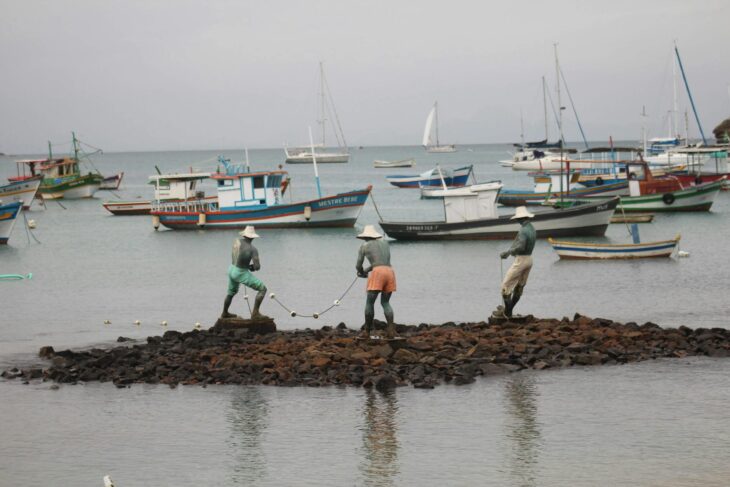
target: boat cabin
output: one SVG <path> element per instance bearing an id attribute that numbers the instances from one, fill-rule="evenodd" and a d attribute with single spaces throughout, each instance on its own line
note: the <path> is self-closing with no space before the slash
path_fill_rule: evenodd
<path id="1" fill-rule="evenodd" d="M 159 201 L 174 200 L 181 200 L 183 201 L 196 198 L 201 199 L 205 197 L 203 191 L 196 191 L 196 187 L 199 181 L 210 178 L 211 173 L 182 173 L 180 174 L 154 175 L 149 177 L 150 183 L 155 185 L 155 200 Z"/>
<path id="2" fill-rule="evenodd" d="M 456 189 L 452 189 L 444 193 L 444 206 L 446 223 L 466 222 L 468 221 L 488 219 L 495 219 L 499 217 L 497 206 L 497 198 L 502 186 L 501 182 L 490 182 Z"/>
<path id="3" fill-rule="evenodd" d="M 9 181 L 21 181 L 41 175 L 45 178 L 56 178 L 79 174 L 78 161 L 71 158 L 57 158 L 53 159 L 35 159 L 19 160 L 15 161 L 17 168 L 17 176 L 12 178 L 8 178 Z"/>
<path id="4" fill-rule="evenodd" d="M 288 173 L 284 171 L 240 172 L 225 171 L 227 173 L 213 173 L 210 178 L 217 182 L 218 206 L 220 210 L 247 208 L 245 209 L 264 208 L 280 204 L 282 196 L 282 187 Z"/>
<path id="5" fill-rule="evenodd" d="M 665 193 L 677 191 L 683 189 L 681 182 L 677 178 L 670 175 L 661 177 L 655 177 L 652 172 L 647 163 L 642 161 L 637 161 L 626 164 L 626 172 L 628 175 L 630 196 L 637 196 L 661 193 Z"/>

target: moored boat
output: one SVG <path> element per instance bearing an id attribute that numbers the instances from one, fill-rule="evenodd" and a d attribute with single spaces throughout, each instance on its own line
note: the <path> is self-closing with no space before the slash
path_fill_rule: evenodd
<path id="1" fill-rule="evenodd" d="M 282 184 L 287 176 L 287 171 L 272 171 L 248 172 L 239 167 L 226 165 L 226 171 L 209 175 L 217 184 L 217 198 L 213 202 L 202 199 L 190 199 L 183 201 L 155 201 L 152 207 L 153 223 L 156 228 L 160 225 L 173 229 L 194 229 L 239 228 L 249 225 L 274 228 L 349 227 L 354 225 L 373 187 L 297 202 L 283 202 Z"/>
<path id="2" fill-rule="evenodd" d="M 549 238 L 549 242 L 561 259 L 582 259 L 595 260 L 618 259 L 657 258 L 669 258 L 677 247 L 681 236 L 677 235 L 674 239 L 662 241 L 652 242 L 621 244 L 606 244 L 583 242 L 560 241 Z"/>
<path id="3" fill-rule="evenodd" d="M 0 200 L 16 202 L 21 202 L 23 209 L 28 209 L 36 195 L 42 181 L 42 175 L 37 175 L 22 180 L 11 182 L 8 184 L 0 186 Z"/>
<path id="4" fill-rule="evenodd" d="M 412 167 L 416 165 L 416 160 L 412 158 L 410 159 L 406 159 L 394 161 L 379 160 L 375 160 L 373 163 L 374 168 L 393 168 L 408 167 Z"/>
<path id="5" fill-rule="evenodd" d="M 125 172 L 121 172 L 114 175 L 105 177 L 104 178 L 99 189 L 102 190 L 117 190 L 121 183 Z"/>
<path id="6" fill-rule="evenodd" d="M 422 144 L 427 152 L 432 153 L 452 153 L 457 151 L 455 144 L 441 144 L 439 140 L 438 125 L 438 102 L 436 101 L 428 115 L 423 135 Z"/>
<path id="7" fill-rule="evenodd" d="M 455 169 L 453 171 L 444 169 L 437 167 L 423 173 L 416 175 L 391 175 L 385 177 L 391 185 L 401 188 L 440 187 L 444 184 L 448 186 L 464 186 L 473 172 L 473 164 Z"/>
<path id="8" fill-rule="evenodd" d="M 20 212 L 23 204 L 19 201 L 3 204 L 5 203 L 0 202 L 0 244 L 7 244 L 18 216 Z"/>
<path id="9" fill-rule="evenodd" d="M 381 221 L 380 225 L 389 237 L 401 240 L 447 240 L 470 239 L 509 239 L 514 237 L 519 229 L 519 224 L 511 219 L 511 215 L 499 215 L 496 201 L 502 185 L 496 181 L 452 190 L 444 194 L 444 205 L 445 219 L 441 221 Z M 604 200 L 584 203 L 568 208 L 539 208 L 532 211 L 535 215 L 532 222 L 539 238 L 567 236 L 602 236 L 605 232 L 610 220 L 618 203 L 618 197 Z"/>
<path id="10" fill-rule="evenodd" d="M 562 197 L 572 197 L 595 196 L 606 197 L 628 195 L 629 191 L 627 180 L 612 180 L 600 185 L 586 186 L 578 183 L 579 173 L 572 173 L 569 179 L 566 174 L 549 174 L 549 179 L 544 182 L 537 182 L 532 191 L 516 190 L 509 189 L 501 191 L 497 202 L 506 206 L 538 205 L 549 199 L 558 199 Z"/>
<path id="11" fill-rule="evenodd" d="M 188 200 L 192 201 L 215 202 L 218 197 L 214 196 L 207 197 L 197 189 L 198 182 L 209 178 L 211 173 L 182 173 L 178 174 L 157 175 L 150 176 L 150 182 L 155 188 L 154 200 L 162 202 L 183 202 Z M 116 201 L 107 201 L 103 203 L 104 208 L 114 215 L 148 215 L 152 208 L 153 200 L 140 200 Z"/>

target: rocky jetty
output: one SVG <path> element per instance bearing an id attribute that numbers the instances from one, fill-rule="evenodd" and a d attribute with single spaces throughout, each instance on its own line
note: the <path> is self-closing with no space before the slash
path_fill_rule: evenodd
<path id="1" fill-rule="evenodd" d="M 110 382 L 121 388 L 135 383 L 190 384 L 261 384 L 283 386 L 349 385 L 385 389 L 403 385 L 426 389 L 445 383 L 461 385 L 474 382 L 477 377 L 521 370 L 625 363 L 658 358 L 696 355 L 730 357 L 730 330 L 719 328 L 662 328 L 655 324 L 617 323 L 610 320 L 577 315 L 572 319 L 542 319 L 528 317 L 516 322 L 397 326 L 401 340 L 362 340 L 357 338 L 359 331 L 348 329 L 343 322 L 336 327 L 255 334 L 247 329 L 214 328 L 188 332 L 168 331 L 162 336 L 149 337 L 145 344 L 119 338 L 120 345 L 109 349 L 55 351 L 52 347 L 42 347 L 39 354 L 46 362 L 44 366 L 5 370 L 1 377 L 24 380 L 51 380 L 59 383 Z"/>

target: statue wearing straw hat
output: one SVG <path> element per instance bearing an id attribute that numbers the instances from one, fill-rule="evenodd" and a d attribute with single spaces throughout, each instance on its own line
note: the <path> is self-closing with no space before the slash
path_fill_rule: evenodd
<path id="1" fill-rule="evenodd" d="M 260 270 L 260 264 L 258 251 L 252 244 L 253 239 L 259 238 L 253 226 L 246 226 L 244 230 L 239 233 L 240 238 L 233 243 L 232 262 L 228 270 L 228 289 L 221 318 L 234 318 L 238 316 L 228 311 L 233 298 L 238 292 L 241 284 L 257 291 L 254 307 L 251 313 L 251 319 L 258 320 L 270 318 L 261 314 L 259 310 L 266 293 L 267 289 L 263 282 L 253 275 L 252 271 Z"/>
<path id="2" fill-rule="evenodd" d="M 521 227 L 510 249 L 500 254 L 500 259 L 505 259 L 511 255 L 515 256 L 515 260 L 505 276 L 501 286 L 501 290 L 504 306 L 499 306 L 494 314 L 497 317 L 511 317 L 514 308 L 521 296 L 529 275 L 533 262 L 531 255 L 535 246 L 536 232 L 530 221 L 534 216 L 525 206 L 521 206 L 516 209 L 515 215 L 511 219 L 520 223 Z"/>
<path id="3" fill-rule="evenodd" d="M 381 302 L 387 323 L 387 337 L 392 339 L 395 335 L 394 314 L 389 302 L 392 294 L 396 289 L 396 283 L 395 274 L 390 264 L 390 254 L 389 245 L 375 229 L 373 225 L 366 225 L 363 231 L 356 237 L 365 241 L 360 247 L 356 267 L 358 277 L 368 277 L 365 313 L 365 328 L 364 333 L 365 337 L 369 337 L 372 330 L 374 317 L 374 304 L 379 294 L 381 294 Z M 370 264 L 369 268 L 362 268 L 366 256 Z"/>

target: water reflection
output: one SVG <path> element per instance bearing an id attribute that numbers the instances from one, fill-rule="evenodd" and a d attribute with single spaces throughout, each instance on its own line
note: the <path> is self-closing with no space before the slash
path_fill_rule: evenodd
<path id="1" fill-rule="evenodd" d="M 398 412 L 398 406 L 395 392 L 381 393 L 367 388 L 365 395 L 365 402 L 363 410 L 364 422 L 362 429 L 363 433 L 363 445 L 360 453 L 362 458 L 359 467 L 363 485 L 393 486 L 398 472 L 398 464 L 397 460 L 398 452 L 397 426 L 396 416 Z"/>
<path id="2" fill-rule="evenodd" d="M 236 389 L 232 396 L 231 407 L 226 417 L 231 426 L 231 433 L 226 450 L 233 452 L 233 462 L 230 485 L 253 485 L 267 476 L 266 459 L 262 449 L 261 438 L 267 427 L 268 411 L 268 404 L 258 387 L 244 387 Z"/>
<path id="3" fill-rule="evenodd" d="M 510 472 L 514 485 L 525 487 L 531 487 L 537 485 L 536 481 L 539 452 L 541 445 L 540 426 L 537 420 L 537 400 L 538 392 L 534 377 L 529 375 L 520 375 L 506 380 L 505 384 L 506 434 L 508 448 Z"/>

